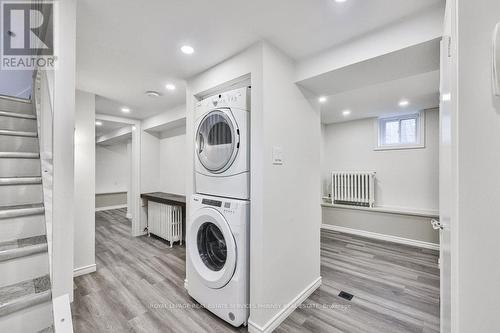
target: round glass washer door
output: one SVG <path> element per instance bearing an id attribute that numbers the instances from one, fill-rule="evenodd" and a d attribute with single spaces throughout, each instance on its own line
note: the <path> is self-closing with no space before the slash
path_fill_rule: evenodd
<path id="1" fill-rule="evenodd" d="M 189 253 L 193 266 L 206 286 L 213 289 L 218 289 L 224 287 L 230 280 L 234 274 L 236 263 L 236 246 L 235 241 L 229 226 L 221 214 L 215 210 L 210 208 L 201 208 L 191 226 L 188 240 L 190 245 L 189 249 Z"/>
<path id="2" fill-rule="evenodd" d="M 239 148 L 239 136 L 235 127 L 236 126 L 226 113 L 219 109 L 208 113 L 201 121 L 196 136 L 196 153 L 199 160 L 205 169 L 212 173 L 221 173 L 225 171 L 231 166 L 235 159 Z"/>

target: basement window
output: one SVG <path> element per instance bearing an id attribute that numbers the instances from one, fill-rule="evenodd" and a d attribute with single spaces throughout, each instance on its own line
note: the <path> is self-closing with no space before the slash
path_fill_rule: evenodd
<path id="1" fill-rule="evenodd" d="M 425 148 L 425 117 L 423 112 L 419 112 L 417 113 L 384 118 L 379 118 L 377 121 L 378 133 L 378 143 L 376 149 L 377 150 L 404 149 Z"/>

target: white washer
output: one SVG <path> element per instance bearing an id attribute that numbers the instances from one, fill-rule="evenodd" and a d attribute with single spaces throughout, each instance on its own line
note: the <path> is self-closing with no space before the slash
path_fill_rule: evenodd
<path id="1" fill-rule="evenodd" d="M 236 327 L 247 324 L 249 313 L 249 226 L 250 202 L 246 201 L 198 195 L 192 195 L 190 222 L 186 236 L 187 250 L 187 288 L 189 295 L 219 317 Z"/>
<path id="2" fill-rule="evenodd" d="M 249 146 L 250 140 L 249 136 L 250 112 L 250 88 L 244 87 L 205 99 L 197 103 L 195 113 L 195 189 L 196 193 L 246 200 L 250 198 L 250 151 Z"/>

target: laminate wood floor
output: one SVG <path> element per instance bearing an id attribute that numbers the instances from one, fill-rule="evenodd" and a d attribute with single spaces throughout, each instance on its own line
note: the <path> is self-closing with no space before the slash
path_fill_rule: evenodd
<path id="1" fill-rule="evenodd" d="M 321 272 L 324 283 L 290 317 L 277 328 L 276 332 L 384 332 L 415 332 L 424 333 L 439 332 L 439 271 L 437 265 L 438 252 L 365 239 L 329 231 L 322 231 L 321 246 Z M 184 288 L 185 266 L 185 248 L 178 245 L 171 249 L 166 242 L 154 237 L 149 238 L 145 236 L 136 238 L 130 236 L 131 226 L 124 209 L 96 212 L 96 254 L 97 272 L 75 278 L 74 301 L 72 305 L 74 332 L 246 332 L 246 328 L 235 329 L 207 311 L 198 307 L 196 302 L 190 298 Z M 351 301 L 344 300 L 337 295 L 341 290 L 355 295 Z"/>

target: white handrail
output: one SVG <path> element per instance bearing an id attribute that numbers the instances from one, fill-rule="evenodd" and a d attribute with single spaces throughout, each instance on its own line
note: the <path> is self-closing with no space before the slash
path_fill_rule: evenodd
<path id="1" fill-rule="evenodd" d="M 52 157 L 53 147 L 53 95 L 52 86 L 50 82 L 49 76 L 51 72 L 45 71 L 36 71 L 34 76 L 33 91 L 33 105 L 37 118 L 37 124 L 39 144 L 40 159 L 42 171 L 42 178 L 47 241 L 48 243 L 49 260 L 50 274 L 52 279 L 53 268 L 52 261 L 53 238 L 52 200 L 53 187 L 52 189 L 53 169 Z"/>

